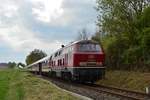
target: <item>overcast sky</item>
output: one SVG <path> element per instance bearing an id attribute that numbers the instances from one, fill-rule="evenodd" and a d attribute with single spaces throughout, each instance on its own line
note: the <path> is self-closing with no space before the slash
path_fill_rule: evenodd
<path id="1" fill-rule="evenodd" d="M 17 62 L 25 62 L 26 55 L 28 55 L 30 51 L 34 50 L 35 48 L 40 49 L 44 51 L 48 54 L 49 54 L 60 48 L 61 44 L 67 44 L 72 41 L 76 39 L 79 30 L 86 28 L 89 33 L 92 34 L 95 32 L 96 28 L 95 22 L 96 20 L 96 16 L 97 14 L 94 8 L 95 6 L 95 0 L 0 0 L 0 54 L 0 62 L 16 61 Z"/>

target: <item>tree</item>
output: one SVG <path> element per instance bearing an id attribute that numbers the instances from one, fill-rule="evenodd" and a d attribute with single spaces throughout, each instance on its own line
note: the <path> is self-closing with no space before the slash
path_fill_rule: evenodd
<path id="1" fill-rule="evenodd" d="M 9 68 L 12 68 L 16 67 L 17 64 L 14 62 L 9 62 L 8 65 Z"/>
<path id="2" fill-rule="evenodd" d="M 97 43 L 101 43 L 102 35 L 101 36 L 100 32 L 96 32 L 91 38 L 93 40 L 99 42 Z"/>
<path id="3" fill-rule="evenodd" d="M 150 18 L 149 20 L 150 16 L 150 7 L 149 7 L 145 9 L 144 10 L 144 11 L 140 19 L 139 23 L 139 27 L 141 31 L 142 34 L 140 34 L 139 39 L 140 39 L 140 43 L 142 51 L 143 57 L 142 55 L 143 59 L 143 61 L 147 66 L 148 64 L 150 68 Z"/>
<path id="4" fill-rule="evenodd" d="M 41 59 L 42 58 L 47 56 L 47 54 L 41 50 L 37 49 L 35 49 L 31 52 L 30 53 L 26 58 L 26 64 L 28 65 L 33 63 Z"/>
<path id="5" fill-rule="evenodd" d="M 84 27 L 81 31 L 80 29 L 77 39 L 78 40 L 87 40 L 89 36 L 88 35 L 87 31 Z"/>
<path id="6" fill-rule="evenodd" d="M 150 0 L 97 0 L 97 10 L 99 14 L 97 18 L 97 25 L 99 29 L 103 34 L 103 35 L 100 40 L 103 44 L 106 54 L 106 60 L 107 64 L 108 64 L 114 68 L 125 69 L 130 69 L 141 68 L 141 66 L 146 65 L 150 66 L 150 50 L 149 46 L 150 29 L 150 19 L 149 21 L 150 15 Z M 96 40 L 100 41 L 97 39 L 96 39 Z"/>

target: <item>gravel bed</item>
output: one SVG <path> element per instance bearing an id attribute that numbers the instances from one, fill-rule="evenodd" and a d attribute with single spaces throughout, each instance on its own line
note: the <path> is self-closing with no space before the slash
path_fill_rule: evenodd
<path id="1" fill-rule="evenodd" d="M 72 82 L 65 82 L 58 79 L 59 80 L 53 79 L 48 78 L 46 77 L 42 77 L 45 79 L 52 82 L 54 84 L 58 86 L 59 87 L 72 92 L 85 96 L 93 99 L 94 100 L 123 100 L 118 97 L 114 97 L 116 96 L 109 95 L 102 93 L 97 92 L 93 90 L 91 90 L 84 88 L 77 84 L 73 84 Z"/>

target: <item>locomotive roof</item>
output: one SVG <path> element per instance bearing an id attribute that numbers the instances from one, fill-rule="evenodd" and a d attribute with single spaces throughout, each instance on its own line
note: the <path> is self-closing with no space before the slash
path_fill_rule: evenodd
<path id="1" fill-rule="evenodd" d="M 98 43 L 96 41 L 90 40 L 81 40 L 79 41 L 75 42 L 77 43 Z"/>
<path id="2" fill-rule="evenodd" d="M 98 43 L 96 41 L 92 40 L 80 40 L 78 41 L 72 42 L 69 44 L 65 46 L 67 47 L 74 44 L 81 43 L 92 43 L 90 42 L 94 43 Z"/>
<path id="3" fill-rule="evenodd" d="M 62 48 L 61 48 L 54 52 L 55 53 L 68 47 L 75 44 L 82 43 L 92 43 L 90 42 L 98 44 L 96 43 L 98 42 L 91 40 L 78 40 L 80 41 L 75 41 L 70 43 Z"/>

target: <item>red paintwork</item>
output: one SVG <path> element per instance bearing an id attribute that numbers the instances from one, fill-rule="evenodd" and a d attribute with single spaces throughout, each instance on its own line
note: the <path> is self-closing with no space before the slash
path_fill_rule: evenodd
<path id="1" fill-rule="evenodd" d="M 97 62 L 104 64 L 105 55 L 103 49 L 101 45 L 101 51 L 97 52 L 91 52 L 93 51 L 89 52 L 82 52 L 78 51 L 78 47 L 79 49 L 78 45 L 81 43 L 76 43 L 74 44 L 73 44 L 67 47 L 63 48 L 63 52 L 65 52 L 64 54 L 56 57 L 52 57 L 54 58 L 49 62 L 49 68 L 57 68 L 72 67 L 80 67 L 79 63 L 82 62 L 94 62 L 99 63 Z M 63 64 L 59 65 L 61 64 L 58 64 L 58 60 L 59 60 L 63 61 L 64 58 L 64 61 Z M 71 46 L 73 48 L 70 54 L 70 51 L 67 50 L 70 50 Z M 99 66 L 94 66 L 97 67 Z M 93 57 L 90 57 L 91 56 Z"/>
<path id="2" fill-rule="evenodd" d="M 104 63 L 104 54 L 91 54 L 93 53 L 89 54 L 91 53 L 85 54 L 80 54 L 82 53 L 78 54 L 74 54 L 74 64 L 73 64 L 75 68 L 75 66 L 79 66 L 79 63 L 82 62 L 100 62 Z M 89 56 L 93 55 L 92 56 L 92 57 Z"/>

